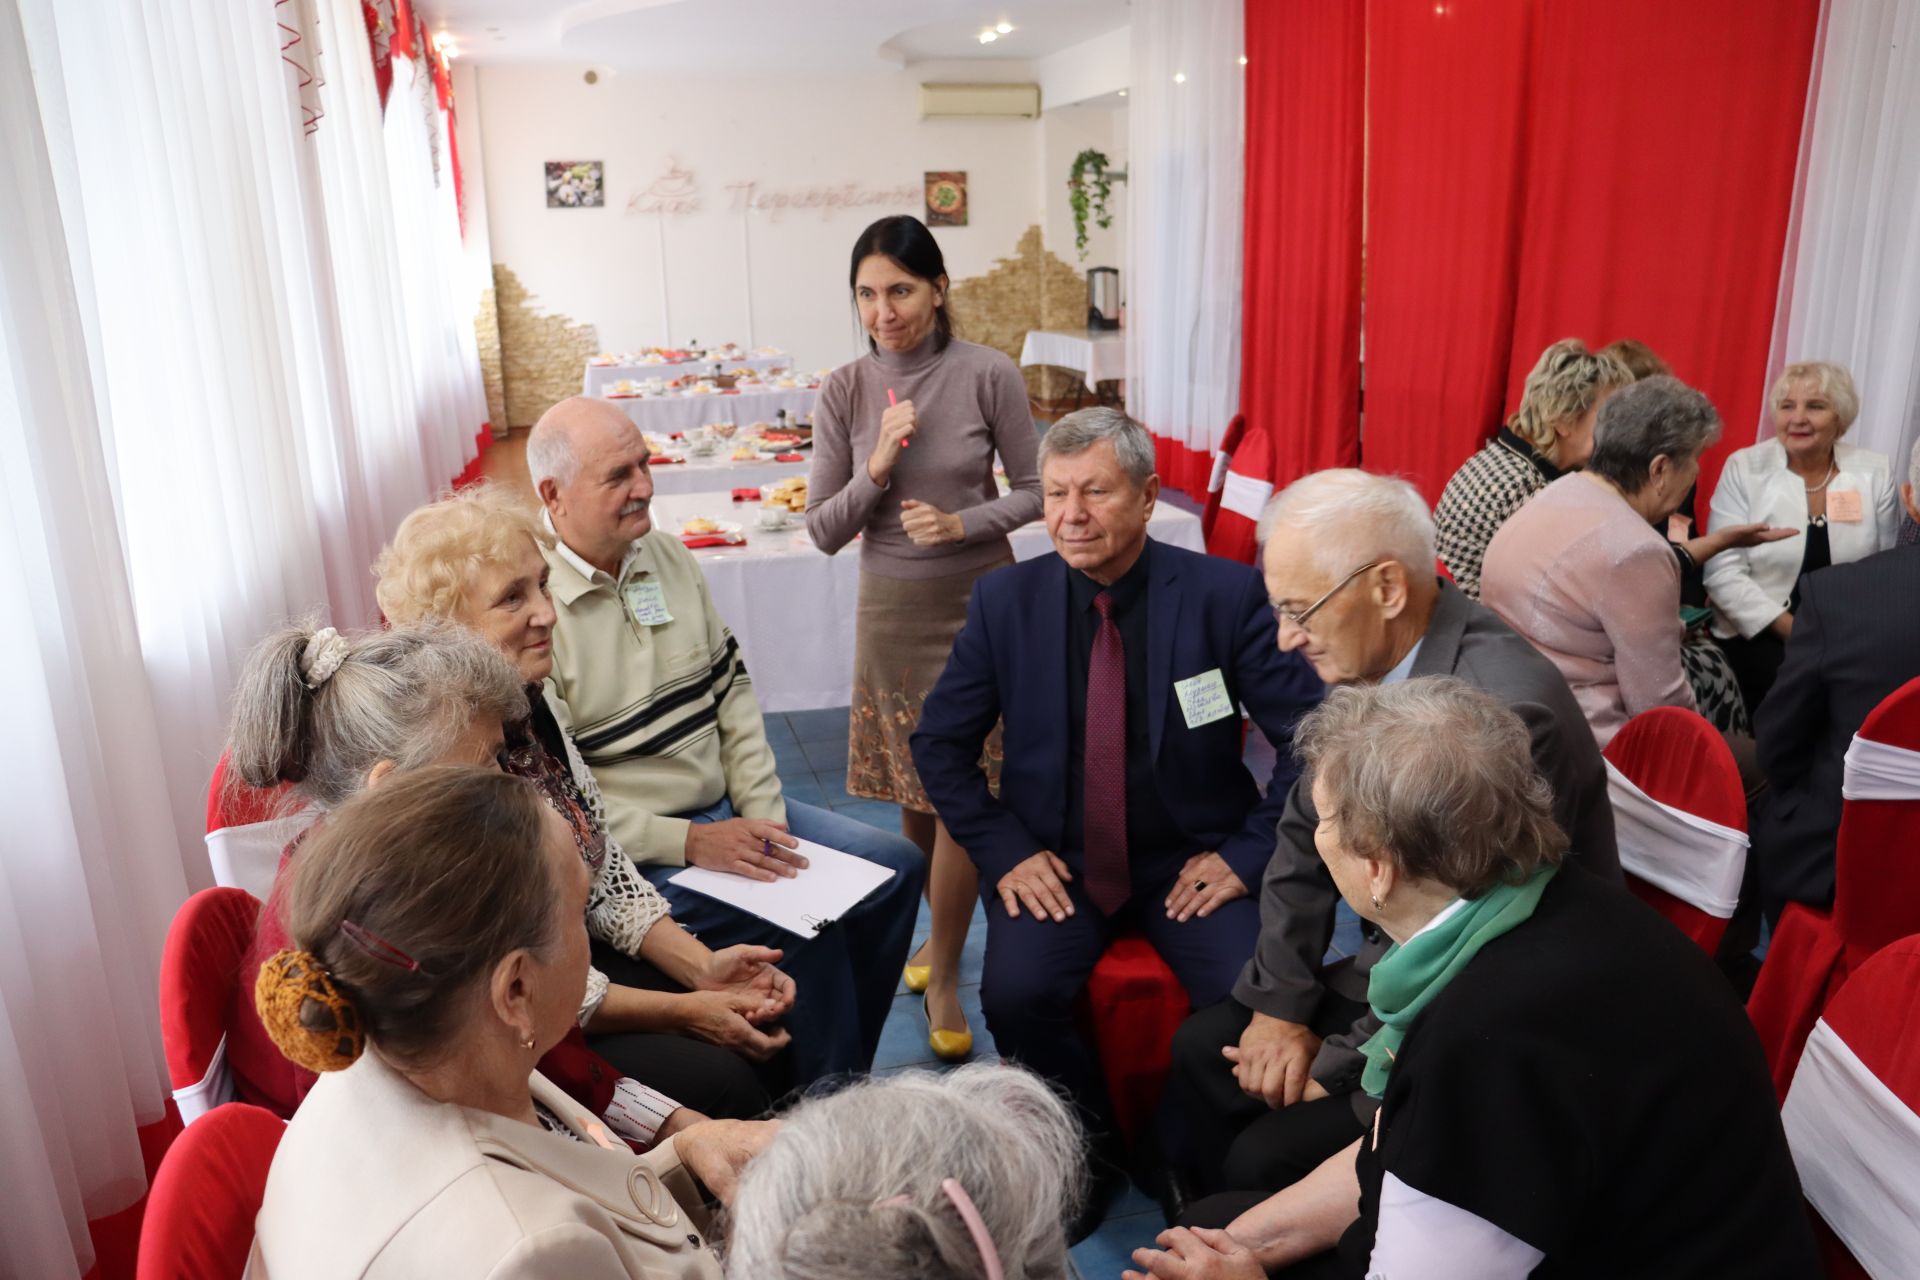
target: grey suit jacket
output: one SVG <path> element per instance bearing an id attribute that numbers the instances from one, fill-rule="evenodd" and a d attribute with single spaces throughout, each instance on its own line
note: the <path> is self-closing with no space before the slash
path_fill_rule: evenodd
<path id="1" fill-rule="evenodd" d="M 1445 582 L 1409 677 L 1452 675 L 1504 701 L 1529 726 L 1534 762 L 1553 790 L 1555 818 L 1567 833 L 1579 865 L 1615 883 L 1622 883 L 1604 765 L 1588 722 L 1556 667 L 1486 608 Z M 1294 785 L 1278 825 L 1277 849 L 1261 881 L 1261 936 L 1233 990 L 1234 998 L 1255 1011 L 1291 1022 L 1311 1023 L 1328 988 L 1350 999 L 1365 1002 L 1368 972 L 1386 945 L 1383 939 L 1370 940 L 1353 963 L 1325 973 L 1321 964 L 1331 938 L 1338 893 L 1312 841 L 1318 821 L 1307 778 Z M 1327 1037 L 1311 1075 L 1333 1094 L 1356 1089 L 1363 1063 L 1358 1047 L 1379 1025 L 1368 1013 L 1347 1032 Z"/>

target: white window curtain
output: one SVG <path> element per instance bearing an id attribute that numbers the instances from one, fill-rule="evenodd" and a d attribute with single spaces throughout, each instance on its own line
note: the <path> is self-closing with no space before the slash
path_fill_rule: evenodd
<path id="1" fill-rule="evenodd" d="M 1861 395 L 1861 412 L 1847 441 L 1885 454 L 1904 481 L 1911 449 L 1920 434 L 1920 143 L 1920 7 L 1911 0 L 1829 0 L 1822 22 L 1800 155 L 1800 175 L 1776 320 L 1770 377 L 1789 361 L 1826 358 L 1849 367 Z M 1760 438 L 1772 435 L 1771 417 L 1762 417 Z"/>
<path id="2" fill-rule="evenodd" d="M 91 1262 L 87 1223 L 130 1206 L 145 1190 L 136 1128 L 161 1118 L 167 1089 L 154 995 L 163 936 L 186 892 L 209 882 L 202 835 L 206 781 L 221 747 L 231 679 L 257 636 L 286 617 L 315 611 L 346 627 L 375 621 L 368 564 L 403 513 L 441 490 L 471 455 L 485 416 L 445 133 L 424 69 L 397 60 L 391 108 L 381 113 L 356 0 L 234 4 L 218 0 L 10 0 L 0 6 L 0 577 L 14 624 L 0 631 L 0 693 L 11 714 L 0 787 L 0 1079 L 0 1185 L 7 1195 L 0 1275 L 79 1276 Z M 280 57 L 284 22 L 318 47 L 320 120 L 308 136 L 296 70 Z"/>
<path id="3" fill-rule="evenodd" d="M 1128 410 L 1154 434 L 1202 454 L 1216 451 L 1239 404 L 1243 200 L 1243 0 L 1133 0 L 1131 22 L 1132 71 L 1129 98 L 1129 256 L 1132 272 L 1127 309 Z"/>

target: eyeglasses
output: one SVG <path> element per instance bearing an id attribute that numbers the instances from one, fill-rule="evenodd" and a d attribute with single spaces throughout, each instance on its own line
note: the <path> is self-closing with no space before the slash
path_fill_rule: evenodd
<path id="1" fill-rule="evenodd" d="M 1308 620 L 1345 586 L 1364 573 L 1379 566 L 1380 561 L 1373 561 L 1358 567 L 1343 578 L 1317 600 L 1302 610 L 1297 612 L 1277 604 L 1271 607 L 1277 623 L 1290 623 L 1303 632 L 1309 632 Z"/>

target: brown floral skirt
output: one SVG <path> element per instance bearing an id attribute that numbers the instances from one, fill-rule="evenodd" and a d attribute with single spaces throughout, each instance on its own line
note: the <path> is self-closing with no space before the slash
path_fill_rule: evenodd
<path id="1" fill-rule="evenodd" d="M 1013 563 L 1010 558 L 982 568 L 929 579 L 895 579 L 862 572 L 858 599 L 846 790 L 851 795 L 891 802 L 922 813 L 934 812 L 912 762 L 909 740 L 918 723 L 924 701 L 947 664 L 955 638 L 962 627 L 973 583 L 986 573 Z M 996 726 L 984 747 L 982 763 L 990 785 L 997 793 L 1002 752 L 1000 727 Z"/>

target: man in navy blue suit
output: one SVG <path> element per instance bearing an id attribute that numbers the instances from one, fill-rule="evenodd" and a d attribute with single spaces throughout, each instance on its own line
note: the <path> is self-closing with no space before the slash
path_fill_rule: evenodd
<path id="1" fill-rule="evenodd" d="M 1298 770 L 1289 750 L 1293 725 L 1322 695 L 1321 681 L 1297 655 L 1280 653 L 1264 586 L 1254 568 L 1156 543 L 1146 530 L 1158 493 L 1152 441 L 1124 412 L 1099 406 L 1070 414 L 1047 432 L 1040 449 L 1046 524 L 1057 553 L 987 575 L 974 588 L 965 625 L 912 738 L 914 764 L 941 818 L 978 867 L 989 923 L 981 998 L 988 1026 L 1000 1051 L 1066 1086 L 1098 1129 L 1107 1112 L 1093 1054 L 1071 1023 L 1075 999 L 1119 925 L 1136 922 L 1200 1009 L 1225 998 L 1256 945 L 1260 924 L 1254 889 L 1274 851 L 1276 822 Z M 1242 705 L 1278 751 L 1266 798 L 1242 761 Z M 997 800 L 978 764 L 996 722 L 1004 722 L 1005 761 Z"/>

